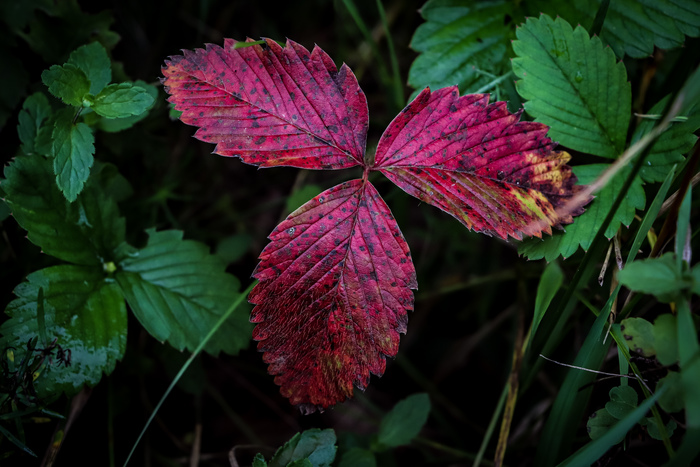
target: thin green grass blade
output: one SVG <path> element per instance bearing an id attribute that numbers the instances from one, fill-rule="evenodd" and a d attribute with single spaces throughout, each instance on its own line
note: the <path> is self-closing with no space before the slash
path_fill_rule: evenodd
<path id="1" fill-rule="evenodd" d="M 596 462 L 608 449 L 619 441 L 650 409 L 656 401 L 668 388 L 664 387 L 651 397 L 647 399 L 634 410 L 612 427 L 600 438 L 587 444 L 571 456 L 559 464 L 560 467 L 567 466 L 573 466 L 590 465 Z"/>
<path id="2" fill-rule="evenodd" d="M 473 463 L 473 467 L 477 467 L 481 465 L 484 454 L 500 418 L 500 416 L 506 401 L 510 386 L 509 382 L 506 382 L 503 390 L 492 416 L 483 438 L 479 449 Z"/>
<path id="3" fill-rule="evenodd" d="M 151 414 L 134 444 L 127 458 L 124 463 L 124 467 L 127 466 L 137 447 L 140 441 L 167 397 L 190 365 L 204 348 L 208 342 L 250 293 L 257 281 L 253 281 L 246 290 L 241 293 L 228 309 L 220 318 L 210 331 L 200 343 L 183 365 L 161 398 Z"/>
<path id="4" fill-rule="evenodd" d="M 597 11 L 592 25 L 590 29 L 590 36 L 599 36 L 601 32 L 608 10 L 610 4 L 610 0 L 603 0 L 600 6 Z"/>
<path id="5" fill-rule="evenodd" d="M 562 271 L 556 261 L 548 265 L 544 271 L 539 282 L 536 296 L 533 320 L 530 331 L 524 345 L 527 346 L 530 337 L 535 335 L 541 321 L 551 302 L 562 285 L 564 276 Z"/>
<path id="6" fill-rule="evenodd" d="M 0 424 L 0 433 L 19 448 L 33 457 L 37 457 L 37 455 L 9 431 Z"/>

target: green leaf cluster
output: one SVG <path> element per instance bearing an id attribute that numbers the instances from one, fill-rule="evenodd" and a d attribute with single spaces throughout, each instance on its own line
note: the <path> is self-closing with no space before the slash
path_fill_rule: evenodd
<path id="1" fill-rule="evenodd" d="M 255 456 L 253 463 L 253 467 L 330 467 L 335 459 L 337 447 L 336 446 L 336 436 L 333 429 L 311 429 L 296 434 L 287 442 L 283 446 L 279 448 L 269 462 L 265 460 L 263 455 L 259 453 Z"/>
<path id="2" fill-rule="evenodd" d="M 67 107 L 54 109 L 43 94 L 37 93 L 28 98 L 20 115 L 20 138 L 23 144 L 22 149 L 25 154 L 40 154 L 53 158 L 53 167 L 56 183 L 68 201 L 74 202 L 84 187 L 94 161 L 94 128 L 116 131 L 128 128 L 145 116 L 155 101 L 156 89 L 144 83 L 138 85 L 128 82 L 109 84 L 112 80 L 111 62 L 104 47 L 98 42 L 92 42 L 73 51 L 64 65 L 54 65 L 43 72 L 41 78 L 51 94 L 62 101 Z"/>

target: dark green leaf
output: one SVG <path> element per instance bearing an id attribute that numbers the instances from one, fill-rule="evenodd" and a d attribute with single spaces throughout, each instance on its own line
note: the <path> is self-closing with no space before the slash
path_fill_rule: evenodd
<path id="1" fill-rule="evenodd" d="M 130 83 L 119 83 L 110 85 L 106 87 L 95 97 L 95 101 L 92 107 L 95 112 L 100 115 L 107 118 L 122 118 L 143 113 L 154 103 L 154 98 L 143 88 L 138 86 L 134 86 Z"/>
<path id="2" fill-rule="evenodd" d="M 18 223 L 28 231 L 28 240 L 42 248 L 44 252 L 63 260 L 78 264 L 91 265 L 99 265 L 112 260 L 113 250 L 124 240 L 125 230 L 124 220 L 119 217 L 118 209 L 114 201 L 106 196 L 99 185 L 89 181 L 85 189 L 76 202 L 69 203 L 60 192 L 55 183 L 50 161 L 41 156 L 18 156 L 5 170 L 6 179 L 2 181 L 2 187 L 6 194 L 5 200 Z"/>
<path id="3" fill-rule="evenodd" d="M 552 261 L 561 255 L 565 258 L 574 254 L 580 245 L 585 251 L 589 248 L 596 234 L 603 222 L 630 173 L 630 168 L 624 168 L 597 194 L 593 202 L 586 206 L 586 211 L 581 215 L 575 218 L 573 223 L 565 226 L 566 232 L 555 231 L 552 236 L 541 239 L 533 238 L 523 241 L 518 248 L 518 252 L 532 260 L 544 258 L 548 261 Z M 630 188 L 628 194 L 622 202 L 605 233 L 606 238 L 612 238 L 622 224 L 628 226 L 634 218 L 637 209 L 643 209 L 645 205 L 645 195 L 641 178 L 637 177 Z M 603 164 L 592 164 L 573 168 L 580 184 L 588 184 L 593 182 L 609 165 Z"/>
<path id="4" fill-rule="evenodd" d="M 54 172 L 56 176 L 56 182 L 59 188 L 64 194 L 67 200 L 74 201 L 83 189 L 84 185 L 88 178 L 94 159 L 94 136 L 90 127 L 83 123 L 72 124 L 72 111 L 68 109 L 63 109 L 56 120 L 52 136 L 53 140 Z"/>
<path id="5" fill-rule="evenodd" d="M 667 366 L 675 364 L 678 360 L 677 335 L 677 330 L 676 317 L 668 313 L 657 316 L 654 322 L 653 329 L 654 344 L 656 349 L 656 357 L 660 364 Z"/>
<path id="6" fill-rule="evenodd" d="M 582 152 L 615 159 L 624 150 L 631 110 L 631 90 L 624 65 L 616 59 L 611 50 L 603 45 L 598 37 L 589 38 L 585 29 L 579 26 L 574 30 L 563 18 L 552 19 L 546 15 L 541 15 L 539 19 L 529 18 L 524 26 L 516 29 L 518 40 L 513 43 L 513 49 L 518 57 L 512 60 L 513 72 L 521 79 L 515 85 L 521 96 L 528 101 L 524 106 L 527 112 L 540 122 L 550 126 L 548 136 L 565 146 Z"/>
<path id="7" fill-rule="evenodd" d="M 590 438 L 593 440 L 600 438 L 609 431 L 610 427 L 619 421 L 614 417 L 605 409 L 599 409 L 591 415 L 587 422 L 587 430 Z M 624 438 L 624 434 L 623 434 L 617 442 L 619 442 Z"/>
<path id="8" fill-rule="evenodd" d="M 353 447 L 343 453 L 338 467 L 377 467 L 377 462 L 374 454 L 372 451 L 358 447 Z"/>
<path id="9" fill-rule="evenodd" d="M 541 277 L 538 285 L 533 320 L 531 331 L 531 336 L 534 336 L 540 323 L 552 300 L 561 286 L 563 281 L 563 272 L 557 263 L 553 262 L 546 267 Z"/>
<path id="10" fill-rule="evenodd" d="M 381 422 L 378 435 L 378 441 L 381 445 L 389 447 L 396 447 L 410 443 L 413 438 L 418 435 L 423 426 L 426 422 L 430 411 L 430 400 L 427 394 L 423 393 L 419 393 L 411 396 L 397 403 L 391 411 L 385 415 Z"/>
<path id="11" fill-rule="evenodd" d="M 337 448 L 335 445 L 336 441 L 336 436 L 333 429 L 311 429 L 296 434 L 283 446 L 278 449 L 274 456 L 269 462 L 269 467 L 285 467 L 292 462 L 307 459 L 309 460 L 311 465 L 315 467 L 329 467 L 334 460 Z"/>
<path id="12" fill-rule="evenodd" d="M 651 438 L 658 440 L 662 440 L 663 438 L 661 434 L 654 418 L 649 416 L 646 420 L 647 422 L 647 432 Z M 677 427 L 677 423 L 673 420 L 669 420 L 665 425 L 667 436 L 671 437 Z"/>
<path id="13" fill-rule="evenodd" d="M 39 130 L 45 122 L 51 115 L 51 107 L 47 98 L 43 93 L 37 92 L 28 97 L 24 102 L 22 109 L 18 116 L 18 134 L 22 144 L 21 149 L 24 154 L 31 154 L 35 152 L 35 143 Z"/>
<path id="14" fill-rule="evenodd" d="M 510 2 L 501 1 L 489 2 L 480 1 L 468 2 L 457 0 L 430 0 L 421 9 L 421 14 L 427 22 L 418 27 L 411 41 L 411 47 L 420 54 L 411 66 L 408 83 L 419 91 L 429 85 L 433 90 L 457 84 L 462 93 L 472 93 L 509 72 L 507 52 L 515 21 L 513 17 L 523 18 L 522 12 Z"/>
<path id="15" fill-rule="evenodd" d="M 673 301 L 678 298 L 680 293 L 691 285 L 689 281 L 683 277 L 676 263 L 675 253 L 668 253 L 659 258 L 634 261 L 619 272 L 618 277 L 620 283 L 633 291 L 655 295 L 659 301 L 666 303 Z"/>
<path id="16" fill-rule="evenodd" d="M 90 92 L 90 82 L 84 73 L 76 66 L 72 64 L 66 64 L 62 66 L 55 64 L 41 74 L 42 81 L 53 95 L 61 99 L 65 104 L 79 107 L 83 107 L 83 98 Z"/>
<path id="17" fill-rule="evenodd" d="M 663 387 L 668 385 L 668 389 L 663 396 L 659 398 L 659 404 L 662 409 L 670 413 L 680 412 L 685 406 L 685 396 L 680 373 L 673 371 L 669 371 L 665 377 L 659 380 L 656 386 L 656 391 L 659 391 Z"/>
<path id="18" fill-rule="evenodd" d="M 656 355 L 654 332 L 654 326 L 648 321 L 642 318 L 632 317 L 623 320 L 620 324 L 622 334 L 630 349 L 645 357 L 652 357 Z"/>
<path id="19" fill-rule="evenodd" d="M 43 308 L 47 339 L 51 342 L 55 339 L 64 351 L 70 350 L 70 366 L 60 364 L 55 350 L 53 359 L 34 383 L 40 397 L 47 398 L 63 392 L 70 394 L 76 393 L 85 384 L 93 386 L 101 379 L 103 373 L 109 374 L 124 353 L 126 342 L 127 319 L 124 301 L 114 281 L 105 277 L 101 267 L 62 265 L 41 270 L 29 275 L 26 282 L 19 285 L 15 290 L 16 299 L 9 304 L 6 311 L 10 319 L 2 325 L 3 340 L 2 347 L 15 346 L 15 360 L 23 358 L 27 341 L 38 335 L 37 300 L 41 288 L 44 299 Z"/>
<path id="20" fill-rule="evenodd" d="M 268 465 L 264 458 L 264 457 L 261 453 L 257 453 L 255 457 L 252 464 L 252 467 L 268 467 Z"/>
<path id="21" fill-rule="evenodd" d="M 609 395 L 611 400 L 605 405 L 605 409 L 615 418 L 618 420 L 622 419 L 636 408 L 638 401 L 638 397 L 636 391 L 628 385 L 611 388 Z"/>
<path id="22" fill-rule="evenodd" d="M 684 160 L 683 155 L 691 150 L 698 138 L 694 134 L 700 127 L 700 106 L 696 105 L 692 110 L 686 121 L 673 123 L 656 141 L 640 172 L 641 177 L 647 182 L 662 182 L 673 165 Z M 635 143 L 645 135 L 649 133 L 658 121 L 649 119 L 643 119 L 637 128 L 632 138 L 631 144 Z M 648 114 L 661 117 L 670 96 L 667 96 L 649 110 Z"/>
<path id="23" fill-rule="evenodd" d="M 109 84 L 112 78 L 111 73 L 111 62 L 104 47 L 98 42 L 91 42 L 91 43 L 80 47 L 71 53 L 67 63 L 74 65 L 84 73 L 90 82 L 90 86 L 89 93 L 95 95 L 99 93 Z"/>
<path id="24" fill-rule="evenodd" d="M 209 253 L 208 246 L 195 241 L 182 239 L 182 231 L 148 231 L 149 237 L 147 246 L 121 259 L 116 277 L 133 312 L 147 331 L 160 341 L 166 341 L 179 350 L 185 349 L 194 350 L 216 323 L 220 317 L 237 297 L 240 285 L 235 277 L 224 272 L 225 266 L 219 258 Z M 217 354 L 221 351 L 234 354 L 248 345 L 251 338 L 252 326 L 249 322 L 246 307 L 240 307 L 229 320 L 220 328 L 204 349 L 210 353 Z"/>

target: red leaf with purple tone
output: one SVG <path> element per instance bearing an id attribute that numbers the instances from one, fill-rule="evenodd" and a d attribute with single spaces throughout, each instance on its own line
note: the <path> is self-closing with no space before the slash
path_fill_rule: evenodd
<path id="1" fill-rule="evenodd" d="M 378 144 L 374 168 L 378 169 L 406 192 L 445 211 L 471 229 L 506 239 L 509 235 L 521 240 L 523 234 L 541 237 L 542 231 L 551 234 L 551 227 L 572 222 L 572 215 L 560 218 L 554 210 L 579 188 L 569 166 L 565 165 L 570 158 L 568 153 L 554 150 L 556 144 L 546 137 L 547 125 L 531 122 L 519 122 L 519 114 L 511 114 L 503 101 L 488 105 L 489 95 L 468 95 L 460 97 L 456 86 L 431 92 L 427 88 L 392 121 Z M 582 208 L 572 214 L 580 214 Z"/>
<path id="2" fill-rule="evenodd" d="M 331 406 L 352 396 L 354 385 L 364 390 L 371 374 L 381 375 L 385 369 L 385 356 L 393 356 L 398 352 L 399 334 L 406 332 L 407 314 L 413 307 L 413 289 L 417 288 L 416 276 L 408 247 L 389 209 L 371 183 L 354 179 L 325 191 L 295 211 L 273 231 L 254 275 L 259 281 L 248 299 L 255 304 L 251 320 L 257 324 L 254 335 L 270 373 L 276 375 L 275 382 L 281 386 L 281 393 L 307 412 Z"/>
<path id="3" fill-rule="evenodd" d="M 176 109 L 183 112 L 180 118 L 184 123 L 200 127 L 194 135 L 200 140 L 217 144 L 214 152 L 221 155 L 239 157 L 246 163 L 263 167 L 288 166 L 311 169 L 340 169 L 364 164 L 368 114 L 366 99 L 352 71 L 345 64 L 338 70 L 329 56 L 316 46 L 311 53 L 291 40 L 282 48 L 274 41 L 267 38 L 265 46 L 256 45 L 235 49 L 236 41 L 226 38 L 223 47 L 207 44 L 205 49 L 185 50 L 181 56 L 170 57 L 162 71 L 165 77 L 163 83 Z"/>

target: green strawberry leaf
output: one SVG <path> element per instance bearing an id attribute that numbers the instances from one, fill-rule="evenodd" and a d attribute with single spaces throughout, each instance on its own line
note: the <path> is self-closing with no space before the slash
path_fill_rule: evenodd
<path id="1" fill-rule="evenodd" d="M 631 90 L 624 65 L 618 61 L 611 50 L 605 47 L 598 37 L 589 38 L 588 33 L 579 25 L 575 30 L 562 18 L 552 19 L 546 15 L 541 15 L 539 19 L 528 18 L 527 23 L 516 31 L 518 40 L 513 42 L 513 49 L 518 58 L 512 60 L 513 71 L 520 80 L 516 82 L 516 89 L 526 101 L 524 109 L 538 121 L 550 126 L 549 137 L 567 147 L 583 152 L 609 158 L 616 158 L 624 149 L 631 111 Z"/>
<path id="2" fill-rule="evenodd" d="M 237 297 L 240 285 L 235 277 L 224 272 L 225 265 L 217 256 L 210 254 L 207 246 L 195 241 L 182 239 L 182 232 L 173 230 L 157 232 L 148 229 L 149 240 L 145 248 L 124 253 L 119 265 L 119 270 L 115 275 L 133 312 L 148 332 L 160 341 L 166 341 L 179 350 L 185 349 L 194 350 L 213 327 L 220 317 Z M 221 351 L 234 354 L 249 344 L 253 328 L 248 319 L 248 311 L 242 306 L 218 331 L 204 349 L 215 356 Z"/>
<path id="3" fill-rule="evenodd" d="M 80 47 L 71 53 L 67 63 L 75 66 L 84 72 L 90 83 L 89 94 L 96 95 L 106 87 L 112 79 L 111 66 L 110 60 L 104 47 L 98 42 L 91 42 L 91 43 Z"/>
<path id="4" fill-rule="evenodd" d="M 15 359 L 18 361 L 27 356 L 27 342 L 45 332 L 46 342 L 38 341 L 36 348 L 47 348 L 56 338 L 56 343 L 68 356 L 69 364 L 64 365 L 59 361 L 58 348 L 54 351 L 51 360 L 47 360 L 34 384 L 40 398 L 48 398 L 64 392 L 69 395 L 76 393 L 86 384 L 92 386 L 98 383 L 103 373 L 109 375 L 125 351 L 127 326 L 126 308 L 118 287 L 112 279 L 106 278 L 101 268 L 92 266 L 61 265 L 48 268 L 30 274 L 26 281 L 15 288 L 17 298 L 8 305 L 6 313 L 10 318 L 0 328 L 3 335 L 1 347 L 11 346 L 15 348 Z M 40 311 L 43 311 L 43 331 L 40 327 Z M 38 298 L 43 295 L 42 303 L 38 304 Z"/>
<path id="5" fill-rule="evenodd" d="M 64 109 L 58 113 L 53 132 L 53 142 L 52 153 L 54 157 L 54 172 L 56 176 L 56 183 L 68 201 L 74 201 L 83 189 L 84 185 L 88 178 L 94 161 L 94 136 L 90 127 L 82 122 L 74 124 L 72 118 L 73 113 L 71 109 Z"/>
<path id="6" fill-rule="evenodd" d="M 62 66 L 56 65 L 51 66 L 48 70 L 44 70 L 41 75 L 42 81 L 53 95 L 61 99 L 65 104 L 77 107 L 83 107 L 83 98 L 90 92 L 90 82 L 85 73 L 73 64 L 68 63 Z"/>
<path id="7" fill-rule="evenodd" d="M 154 98 L 144 88 L 125 82 L 126 83 L 113 84 L 106 87 L 96 96 L 92 107 L 95 112 L 100 115 L 107 118 L 121 118 L 135 115 L 139 115 L 146 111 L 154 102 Z"/>

